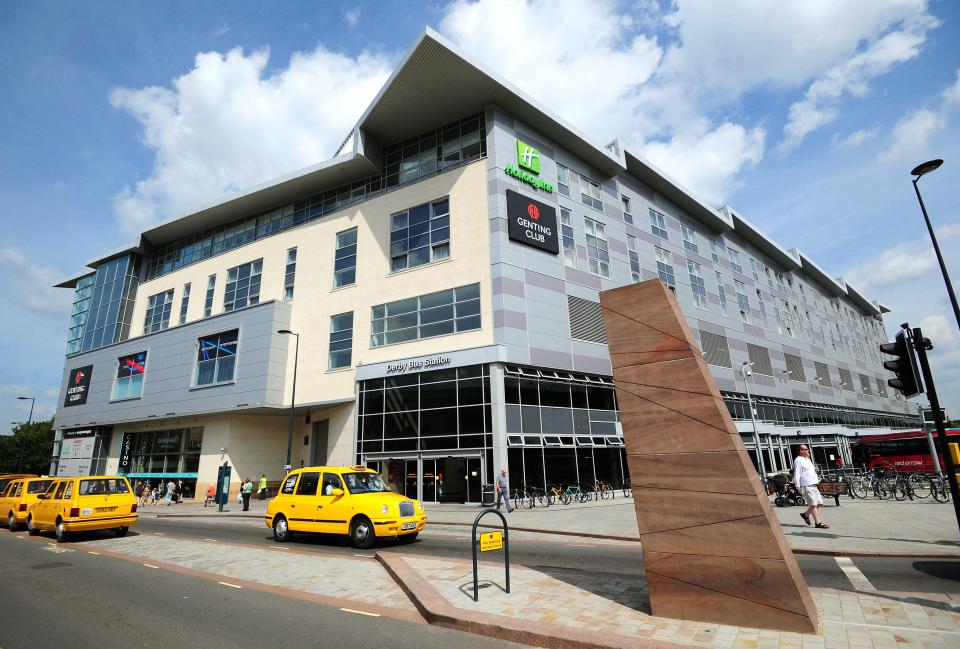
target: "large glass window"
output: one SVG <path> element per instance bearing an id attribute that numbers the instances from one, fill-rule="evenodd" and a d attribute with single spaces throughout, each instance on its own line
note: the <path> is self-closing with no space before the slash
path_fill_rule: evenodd
<path id="1" fill-rule="evenodd" d="M 115 258 L 98 266 L 96 272 L 79 279 L 76 286 L 68 333 L 68 353 L 91 350 L 129 338 L 134 301 L 140 273 L 140 256 L 133 254 Z"/>
<path id="2" fill-rule="evenodd" d="M 128 465 L 119 467 L 118 472 L 122 474 L 173 474 L 196 473 L 198 469 L 203 437 L 203 428 L 195 428 L 163 430 L 133 433 L 130 442 L 130 461 Z"/>
<path id="3" fill-rule="evenodd" d="M 372 310 L 371 335 L 371 346 L 376 347 L 458 332 L 479 329 L 481 325 L 479 284 L 473 284 L 374 306 Z"/>
<path id="4" fill-rule="evenodd" d="M 638 246 L 637 239 L 631 235 L 626 235 L 629 260 L 633 282 L 639 282 L 641 279 L 641 272 L 639 260 Z"/>
<path id="5" fill-rule="evenodd" d="M 349 367 L 352 362 L 352 343 L 353 321 L 353 312 L 331 316 L 329 348 L 329 369 L 335 369 Z"/>
<path id="6" fill-rule="evenodd" d="M 666 228 L 665 219 L 664 215 L 651 209 L 649 213 L 652 234 L 666 240 L 668 239 L 668 234 Z"/>
<path id="7" fill-rule="evenodd" d="M 238 340 L 238 330 L 233 330 L 198 338 L 198 348 L 196 385 L 209 385 L 233 380 L 234 374 Z"/>
<path id="8" fill-rule="evenodd" d="M 610 277 L 609 264 L 609 255 L 605 225 L 592 219 L 585 217 L 584 221 L 585 225 L 588 259 L 590 272 L 606 277 Z"/>
<path id="9" fill-rule="evenodd" d="M 168 328 L 173 300 L 173 289 L 150 296 L 148 300 L 144 324 L 144 334 L 148 334 Z"/>
<path id="10" fill-rule="evenodd" d="M 602 196 L 602 192 L 600 184 L 580 174 L 580 179 L 581 199 L 582 203 L 598 210 L 603 210 Z"/>
<path id="11" fill-rule="evenodd" d="M 262 269 L 262 258 L 230 269 L 228 271 L 224 297 L 224 311 L 226 312 L 252 305 L 258 304 Z"/>
<path id="12" fill-rule="evenodd" d="M 562 239 L 564 264 L 569 267 L 576 268 L 576 255 L 574 235 L 570 210 L 560 207 L 561 223 L 561 233 Z"/>
<path id="13" fill-rule="evenodd" d="M 141 396 L 143 380 L 146 368 L 147 354 L 146 351 L 119 357 L 117 370 L 111 398 L 115 400 L 120 399 L 132 398 Z"/>
<path id="14" fill-rule="evenodd" d="M 357 228 L 352 228 L 336 234 L 334 269 L 334 288 L 337 288 L 354 284 L 356 276 L 357 250 Z"/>
<path id="15" fill-rule="evenodd" d="M 418 266 L 448 258 L 450 254 L 450 219 L 449 200 L 445 198 L 433 203 L 423 204 L 391 216 L 391 271 L 397 271 Z"/>
<path id="16" fill-rule="evenodd" d="M 297 247 L 288 249 L 287 254 L 284 279 L 284 285 L 283 296 L 285 300 L 291 300 L 294 295 L 295 280 L 297 256 Z"/>
<path id="17" fill-rule="evenodd" d="M 671 288 L 675 288 L 676 285 L 671 255 L 667 250 L 655 246 L 655 252 L 658 275 L 661 281 Z"/>

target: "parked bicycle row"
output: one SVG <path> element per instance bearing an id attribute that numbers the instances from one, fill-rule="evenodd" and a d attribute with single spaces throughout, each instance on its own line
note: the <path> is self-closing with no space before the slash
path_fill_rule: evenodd
<path id="1" fill-rule="evenodd" d="M 592 484 L 580 484 L 574 483 L 551 485 L 546 489 L 530 486 L 524 486 L 514 489 L 512 493 L 514 507 L 530 509 L 537 507 L 548 507 L 557 503 L 566 505 L 575 502 L 585 503 L 591 500 L 599 500 L 614 499 L 618 496 L 625 498 L 633 497 L 629 482 L 619 487 L 615 487 L 603 481 L 598 481 Z"/>
<path id="2" fill-rule="evenodd" d="M 922 500 L 930 497 L 939 502 L 948 502 L 951 497 L 948 478 L 945 473 L 924 471 L 903 472 L 894 467 L 875 467 L 877 468 L 855 470 L 845 469 L 824 472 L 821 476 L 820 491 L 827 495 L 846 495 L 851 498 L 888 500 L 892 498 L 898 501 L 911 500 Z M 802 505 L 804 501 L 802 496 L 797 490 L 786 474 L 779 474 L 771 479 L 776 506 Z"/>

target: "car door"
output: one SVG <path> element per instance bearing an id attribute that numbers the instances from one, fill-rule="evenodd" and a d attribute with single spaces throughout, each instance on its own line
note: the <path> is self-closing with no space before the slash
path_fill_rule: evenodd
<path id="1" fill-rule="evenodd" d="M 38 526 L 53 529 L 56 517 L 60 510 L 65 489 L 70 480 L 62 480 L 51 486 L 47 493 L 45 498 L 37 503 L 34 517 L 35 525 Z"/>
<path id="2" fill-rule="evenodd" d="M 319 532 L 318 513 L 318 500 L 317 495 L 321 474 L 317 472 L 302 472 L 299 478 L 290 508 L 290 514 L 288 521 L 291 530 L 309 532 Z"/>
<path id="3" fill-rule="evenodd" d="M 337 534 L 344 534 L 348 533 L 349 509 L 349 497 L 344 493 L 334 495 L 334 490 L 344 491 L 342 480 L 338 474 L 330 472 L 323 472 L 321 486 L 317 499 L 317 517 L 320 531 Z"/>
<path id="4" fill-rule="evenodd" d="M 0 515 L 5 520 L 8 513 L 16 510 L 16 505 L 20 494 L 19 490 L 22 489 L 22 481 L 16 480 L 9 483 L 2 489 L 0 489 Z"/>

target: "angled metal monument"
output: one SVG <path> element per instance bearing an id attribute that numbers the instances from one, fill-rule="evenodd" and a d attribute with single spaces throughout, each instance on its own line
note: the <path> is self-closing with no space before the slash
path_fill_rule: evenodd
<path id="1" fill-rule="evenodd" d="M 655 616 L 809 633 L 818 632 L 817 611 L 791 549 L 763 491 L 753 465 L 674 295 L 657 279 L 600 293 L 630 472 L 652 611 Z"/>

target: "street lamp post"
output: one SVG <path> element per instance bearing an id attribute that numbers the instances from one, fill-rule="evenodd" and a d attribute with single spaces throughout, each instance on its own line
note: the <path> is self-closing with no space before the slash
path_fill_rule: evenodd
<path id="1" fill-rule="evenodd" d="M 758 466 L 760 474 L 761 483 L 766 487 L 766 472 L 754 413 L 752 401 L 752 396 L 750 391 L 748 377 L 752 375 L 750 368 L 754 363 L 745 360 L 741 366 L 741 373 L 743 377 L 746 389 L 749 410 L 752 424 L 752 428 L 754 443 Z"/>
<path id="2" fill-rule="evenodd" d="M 35 397 L 18 396 L 17 400 L 30 400 L 31 404 L 27 427 L 27 431 L 24 431 L 20 452 L 17 471 L 20 472 L 22 468 L 23 456 L 25 452 L 25 444 L 27 435 L 29 432 L 29 428 L 32 423 L 32 418 L 35 402 Z"/>
<path id="3" fill-rule="evenodd" d="M 293 375 L 291 401 L 288 424 L 288 440 L 286 458 L 286 466 L 288 471 L 292 467 L 291 463 L 292 459 L 292 446 L 294 419 L 296 380 L 299 340 L 299 334 L 287 329 L 282 329 L 277 331 L 278 334 L 292 335 L 296 337 L 295 344 L 294 369 Z"/>
<path id="4" fill-rule="evenodd" d="M 924 217 L 925 221 L 940 267 L 941 271 L 954 312 L 958 327 L 960 327 L 960 309 L 937 239 L 919 190 L 918 181 L 922 176 L 939 168 L 943 163 L 943 159 L 935 159 L 919 165 L 911 171 L 911 175 L 915 176 L 912 182 Z"/>

